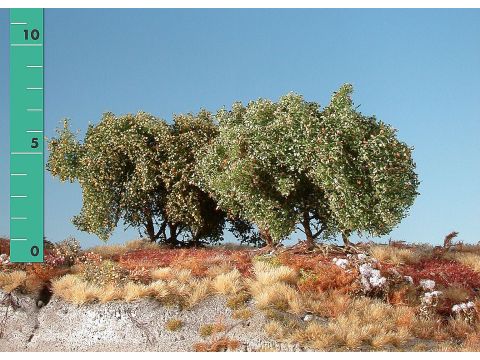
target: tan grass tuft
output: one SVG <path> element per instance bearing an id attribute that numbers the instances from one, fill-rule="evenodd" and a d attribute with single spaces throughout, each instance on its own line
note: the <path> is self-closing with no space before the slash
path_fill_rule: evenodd
<path id="1" fill-rule="evenodd" d="M 166 322 L 165 327 L 168 330 L 173 332 L 179 330 L 183 325 L 183 321 L 179 319 L 173 318 L 174 319 L 170 319 Z"/>
<path id="2" fill-rule="evenodd" d="M 54 294 L 62 298 L 75 304 L 82 304 L 95 301 L 99 298 L 103 291 L 103 289 L 97 286 L 91 285 L 79 278 L 78 276 L 69 274 L 57 279 L 52 282 L 52 289 Z"/>
<path id="3" fill-rule="evenodd" d="M 211 294 L 211 280 L 207 278 L 203 279 L 196 280 L 190 285 L 192 286 L 190 296 L 188 297 L 187 304 L 188 307 L 192 307 L 196 305 L 206 298 Z"/>
<path id="4" fill-rule="evenodd" d="M 152 296 L 158 299 L 161 299 L 169 295 L 169 289 L 167 283 L 168 282 L 166 282 L 162 280 L 158 280 L 153 282 L 148 285 Z"/>
<path id="5" fill-rule="evenodd" d="M 413 310 L 406 307 L 394 307 L 384 303 L 379 300 L 372 300 L 367 298 L 363 298 L 354 301 L 345 312 L 325 325 L 314 323 L 309 324 L 305 330 L 297 330 L 292 337 L 297 341 L 318 349 L 340 348 L 357 349 L 365 345 L 369 345 L 378 348 L 388 345 L 399 346 L 405 343 L 411 338 L 410 329 L 412 325 L 414 315 Z"/>
<path id="6" fill-rule="evenodd" d="M 8 293 L 10 293 L 15 290 L 23 286 L 24 286 L 27 276 L 26 272 L 22 271 L 12 271 L 14 272 L 6 273 L 0 273 L 0 288 L 4 291 Z"/>
<path id="7" fill-rule="evenodd" d="M 270 285 L 282 282 L 289 284 L 295 284 L 298 278 L 298 274 L 295 270 L 283 265 L 279 266 L 274 266 L 266 262 L 262 261 L 256 261 L 253 266 L 256 279 L 260 284 L 265 285 Z"/>
<path id="8" fill-rule="evenodd" d="M 225 261 L 221 262 L 221 263 L 208 268 L 205 273 L 206 276 L 210 278 L 214 278 L 221 274 L 227 273 L 231 271 L 233 266 L 229 263 Z"/>
<path id="9" fill-rule="evenodd" d="M 99 255 L 104 258 L 109 258 L 116 255 L 120 255 L 124 254 L 127 250 L 124 244 L 113 244 L 111 245 L 101 245 L 93 247 L 88 249 L 88 252 L 92 252 Z"/>
<path id="10" fill-rule="evenodd" d="M 442 297 L 450 300 L 454 303 L 460 303 L 465 302 L 470 299 L 470 292 L 464 288 L 456 286 L 452 286 L 444 289 L 442 289 Z"/>
<path id="11" fill-rule="evenodd" d="M 240 273 L 237 269 L 235 269 L 227 273 L 217 275 L 213 280 L 212 285 L 215 291 L 220 294 L 225 295 L 229 295 L 237 293 L 242 289 L 242 277 Z"/>
<path id="12" fill-rule="evenodd" d="M 101 292 L 98 295 L 98 300 L 102 303 L 106 303 L 111 301 L 123 299 L 125 296 L 123 287 L 120 287 L 112 283 L 109 283 L 103 287 Z"/>
<path id="13" fill-rule="evenodd" d="M 151 292 L 151 287 L 143 284 L 138 284 L 133 282 L 129 282 L 125 284 L 124 288 L 124 292 L 123 296 L 124 300 L 128 302 L 148 297 L 151 295 L 152 291 Z"/>
<path id="14" fill-rule="evenodd" d="M 174 277 L 173 274 L 172 268 L 168 267 L 164 267 L 162 268 L 158 268 L 151 271 L 151 276 L 153 280 L 170 280 Z"/>
<path id="15" fill-rule="evenodd" d="M 218 333 L 225 332 L 226 328 L 224 324 L 220 322 L 216 323 L 206 324 L 200 326 L 199 331 L 200 336 L 205 337 L 203 338 L 208 337 Z"/>
<path id="16" fill-rule="evenodd" d="M 266 334 L 270 337 L 276 340 L 280 340 L 284 339 L 286 334 L 286 330 L 283 326 L 282 323 L 276 320 L 272 320 L 265 324 L 264 329 Z"/>
<path id="17" fill-rule="evenodd" d="M 246 302 L 251 298 L 251 296 L 247 291 L 243 290 L 239 292 L 231 295 L 227 298 L 226 305 L 229 308 L 234 310 L 242 307 L 245 306 Z"/>
<path id="18" fill-rule="evenodd" d="M 197 343 L 193 345 L 195 352 L 218 352 L 233 351 L 237 350 L 240 345 L 239 341 L 235 339 L 231 339 L 227 337 L 221 337 L 210 342 L 202 343 Z"/>
<path id="19" fill-rule="evenodd" d="M 182 283 L 186 283 L 190 281 L 193 277 L 191 271 L 187 269 L 175 269 L 168 267 L 164 267 L 162 268 L 158 268 L 151 271 L 151 276 L 153 280 L 163 280 L 165 281 L 176 280 Z"/>
<path id="20" fill-rule="evenodd" d="M 238 309 L 233 312 L 232 317 L 235 319 L 244 321 L 249 319 L 253 317 L 253 311 L 247 308 L 241 308 L 243 309 Z"/>
<path id="21" fill-rule="evenodd" d="M 421 261 L 422 257 L 421 252 L 418 252 L 411 249 L 403 248 L 399 248 L 391 246 L 385 246 L 379 245 L 377 246 L 372 246 L 370 249 L 370 254 L 379 261 L 395 265 L 408 264 L 415 264 Z"/>
<path id="22" fill-rule="evenodd" d="M 301 314 L 305 309 L 301 294 L 291 286 L 281 282 L 271 285 L 263 286 L 256 282 L 250 284 L 251 292 L 258 308 L 263 309 L 272 308 L 285 311 L 289 311 L 295 314 Z"/>
<path id="23" fill-rule="evenodd" d="M 143 249 L 158 249 L 159 245 L 146 239 L 135 239 L 133 240 L 127 241 L 124 245 L 127 251 L 131 251 Z"/>
<path id="24" fill-rule="evenodd" d="M 305 305 L 306 309 L 319 316 L 329 318 L 338 316 L 346 311 L 352 300 L 350 296 L 341 291 L 337 290 L 329 290 L 310 296 L 305 299 Z"/>

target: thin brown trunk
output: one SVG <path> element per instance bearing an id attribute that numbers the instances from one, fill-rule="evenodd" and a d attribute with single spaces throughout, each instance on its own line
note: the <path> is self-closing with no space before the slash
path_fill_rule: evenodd
<path id="1" fill-rule="evenodd" d="M 313 249 L 313 248 L 315 244 L 315 240 L 310 227 L 310 221 L 309 214 L 306 210 L 303 214 L 303 219 L 302 223 L 306 237 L 306 243 L 307 247 L 309 250 Z"/>
<path id="2" fill-rule="evenodd" d="M 145 226 L 146 228 L 146 232 L 151 242 L 155 242 L 156 240 L 155 231 L 153 221 L 151 218 L 149 218 Z"/>
<path id="3" fill-rule="evenodd" d="M 168 224 L 170 235 L 166 242 L 172 245 L 176 245 L 177 243 L 177 227 L 179 227 L 175 224 L 170 223 Z"/>
<path id="4" fill-rule="evenodd" d="M 348 229 L 347 231 L 342 232 L 342 238 L 345 246 L 349 246 L 350 244 L 349 237 L 351 233 Z"/>
<path id="5" fill-rule="evenodd" d="M 264 229 L 266 230 L 260 230 L 260 234 L 263 239 L 264 239 L 266 243 L 266 247 L 273 247 L 273 239 L 268 229 Z"/>

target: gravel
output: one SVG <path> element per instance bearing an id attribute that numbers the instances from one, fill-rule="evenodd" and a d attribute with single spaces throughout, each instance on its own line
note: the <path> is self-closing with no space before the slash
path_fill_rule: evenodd
<path id="1" fill-rule="evenodd" d="M 264 314 L 250 305 L 254 317 L 245 321 L 232 319 L 232 311 L 225 306 L 225 297 L 210 297 L 192 309 L 182 310 L 177 307 L 166 307 L 151 299 L 144 299 L 132 302 L 112 302 L 104 304 L 90 304 L 78 306 L 64 301 L 54 296 L 45 306 L 38 308 L 34 299 L 23 295 L 13 295 L 20 307 L 15 310 L 10 306 L 6 317 L 7 305 L 0 305 L 0 327 L 3 327 L 3 335 L 0 339 L 0 351 L 7 351 L 192 351 L 196 343 L 208 341 L 199 335 L 199 328 L 206 323 L 223 322 L 227 328 L 225 336 L 240 341 L 239 351 L 258 351 L 264 349 L 283 351 L 299 351 L 304 350 L 297 345 L 281 343 L 266 337 L 263 327 L 266 321 Z M 170 331 L 165 328 L 166 322 L 172 318 L 181 320 L 184 324 L 178 331 Z M 0 291 L 0 300 L 6 295 Z"/>

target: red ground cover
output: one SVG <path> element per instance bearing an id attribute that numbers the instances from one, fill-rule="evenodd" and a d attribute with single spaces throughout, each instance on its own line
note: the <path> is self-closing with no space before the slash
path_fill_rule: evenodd
<path id="1" fill-rule="evenodd" d="M 411 276 L 416 284 L 422 279 L 430 279 L 441 285 L 448 286 L 456 285 L 471 289 L 480 288 L 480 273 L 475 272 L 469 268 L 457 262 L 443 259 L 429 259 L 414 265 L 405 265 L 399 268 L 399 270 L 402 274 Z"/>
<path id="2" fill-rule="evenodd" d="M 2 238 L 0 238 L 0 254 L 5 254 L 9 255 L 10 253 L 9 244 L 9 240 Z"/>

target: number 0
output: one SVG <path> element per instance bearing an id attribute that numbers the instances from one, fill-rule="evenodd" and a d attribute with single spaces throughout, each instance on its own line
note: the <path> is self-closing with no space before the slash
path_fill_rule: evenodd
<path id="1" fill-rule="evenodd" d="M 34 256 L 38 256 L 39 254 L 39 248 L 36 246 L 32 246 L 30 252 L 31 250 L 31 255 Z"/>

